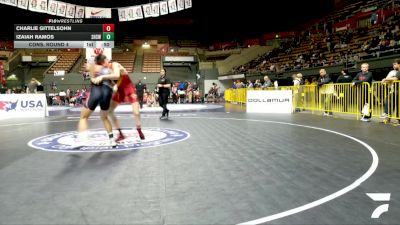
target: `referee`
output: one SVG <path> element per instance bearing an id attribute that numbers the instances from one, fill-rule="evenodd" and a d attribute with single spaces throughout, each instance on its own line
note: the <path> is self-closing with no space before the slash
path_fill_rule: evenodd
<path id="1" fill-rule="evenodd" d="M 160 105 L 163 109 L 162 116 L 159 118 L 162 119 L 168 118 L 169 114 L 169 110 L 167 108 L 168 98 L 170 94 L 171 83 L 169 79 L 166 77 L 166 73 L 165 69 L 161 69 L 160 72 L 160 78 L 158 79 L 157 86 L 159 97 L 159 103 Z"/>

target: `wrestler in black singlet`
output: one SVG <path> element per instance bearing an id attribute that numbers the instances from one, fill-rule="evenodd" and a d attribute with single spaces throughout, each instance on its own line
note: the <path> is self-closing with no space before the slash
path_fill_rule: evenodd
<path id="1" fill-rule="evenodd" d="M 94 111 L 97 106 L 100 105 L 101 110 L 105 111 L 109 109 L 110 105 L 110 101 L 113 93 L 113 91 L 111 87 L 111 81 L 109 80 L 104 80 L 99 84 L 95 84 L 91 83 L 90 93 L 87 99 L 85 106 L 86 107 L 91 110 Z M 100 72 L 95 74 L 96 77 L 99 76 L 110 74 L 112 72 L 111 69 L 107 68 L 102 68 Z M 100 55 L 95 58 L 95 61 L 97 65 L 101 65 L 104 63 L 105 57 L 106 56 Z"/>

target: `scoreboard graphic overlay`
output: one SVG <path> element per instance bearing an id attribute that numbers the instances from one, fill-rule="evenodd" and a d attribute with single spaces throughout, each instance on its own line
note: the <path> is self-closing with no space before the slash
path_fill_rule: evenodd
<path id="1" fill-rule="evenodd" d="M 14 27 L 14 48 L 114 48 L 114 24 L 16 24 Z"/>

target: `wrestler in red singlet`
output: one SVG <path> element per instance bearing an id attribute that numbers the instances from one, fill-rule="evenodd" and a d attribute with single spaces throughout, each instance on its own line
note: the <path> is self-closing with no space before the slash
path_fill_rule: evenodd
<path id="1" fill-rule="evenodd" d="M 138 102 L 136 90 L 135 86 L 131 80 L 128 74 L 121 74 L 120 78 L 117 83 L 118 91 L 113 95 L 112 100 L 118 103 L 126 102 L 133 103 Z"/>
<path id="2" fill-rule="evenodd" d="M 120 124 L 117 118 L 114 113 L 115 109 L 120 103 L 127 102 L 131 103 L 133 108 L 133 113 L 135 120 L 136 126 L 140 139 L 144 141 L 145 137 L 141 130 L 140 109 L 136 91 L 136 87 L 129 77 L 127 71 L 120 65 L 121 70 L 121 74 L 119 79 L 116 85 L 117 86 L 117 90 L 114 94 L 112 98 L 111 107 L 109 112 L 112 119 L 116 127 L 119 132 L 119 137 L 117 138 L 117 142 L 121 141 L 125 138 L 121 130 Z"/>

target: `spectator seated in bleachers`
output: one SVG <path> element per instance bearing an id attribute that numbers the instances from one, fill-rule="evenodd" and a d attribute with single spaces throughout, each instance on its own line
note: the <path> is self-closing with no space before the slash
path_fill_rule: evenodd
<path id="1" fill-rule="evenodd" d="M 156 107 L 157 105 L 156 96 L 155 92 L 150 92 L 152 93 L 147 93 L 147 99 L 146 99 L 147 101 L 146 102 L 148 107 Z"/>
<path id="2" fill-rule="evenodd" d="M 371 27 L 361 27 L 356 30 L 348 26 L 345 31 L 341 31 L 333 33 L 324 34 L 326 30 L 310 30 L 303 32 L 298 36 L 282 40 L 279 47 L 269 52 L 259 56 L 248 63 L 232 68 L 232 73 L 249 73 L 258 72 L 265 73 L 270 72 L 278 74 L 287 71 L 298 70 L 306 68 L 318 67 L 348 64 L 354 65 L 355 62 L 368 58 L 379 57 L 390 54 L 394 54 L 400 47 L 400 25 L 400 17 L 398 12 L 382 21 L 376 24 L 372 23 Z M 360 11 L 361 6 L 355 4 L 348 8 Z M 379 1 L 375 3 L 379 7 L 383 7 L 383 1 Z M 346 16 L 342 15 L 337 18 L 348 19 L 350 15 Z M 336 18 L 335 15 L 331 15 L 330 18 Z"/>

